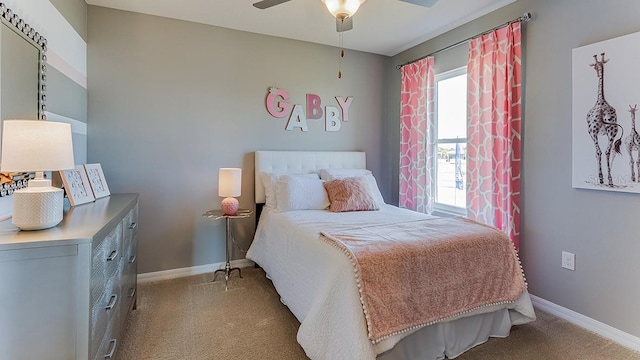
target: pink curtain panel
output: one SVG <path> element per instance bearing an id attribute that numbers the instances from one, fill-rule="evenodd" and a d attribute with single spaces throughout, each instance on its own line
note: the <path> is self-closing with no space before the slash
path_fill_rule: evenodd
<path id="1" fill-rule="evenodd" d="M 433 206 L 431 186 L 435 183 L 433 174 L 435 133 L 434 82 L 434 57 L 428 57 L 416 62 L 403 66 L 401 70 L 401 117 L 400 125 L 401 137 L 399 187 L 400 187 L 399 204 L 402 207 L 425 213 L 431 213 Z"/>
<path id="2" fill-rule="evenodd" d="M 468 186 L 467 199 L 467 215 L 471 219 L 495 226 L 507 233 L 517 249 L 519 245 L 520 211 L 521 130 L 521 28 L 518 22 L 472 40 L 470 44 L 468 68 L 468 107 L 467 182 Z"/>

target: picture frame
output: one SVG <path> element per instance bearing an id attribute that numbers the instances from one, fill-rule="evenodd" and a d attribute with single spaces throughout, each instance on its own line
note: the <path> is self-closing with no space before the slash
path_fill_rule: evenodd
<path id="1" fill-rule="evenodd" d="M 78 165 L 73 169 L 59 171 L 60 176 L 68 198 L 71 206 L 79 205 L 95 201 L 95 199 L 84 165 Z"/>
<path id="2" fill-rule="evenodd" d="M 96 199 L 111 195 L 102 169 L 100 163 L 95 163 L 93 164 L 86 164 L 84 165 L 91 188 Z"/>
<path id="3" fill-rule="evenodd" d="M 640 51 L 636 46 L 640 38 L 640 31 L 572 49 L 572 146 L 572 185 L 575 188 L 630 193 L 640 193 L 640 170 L 637 165 L 640 157 L 640 146 L 637 141 L 639 128 L 636 128 L 636 113 L 640 104 L 640 92 L 636 85 L 640 79 L 640 74 L 635 70 L 640 59 Z"/>

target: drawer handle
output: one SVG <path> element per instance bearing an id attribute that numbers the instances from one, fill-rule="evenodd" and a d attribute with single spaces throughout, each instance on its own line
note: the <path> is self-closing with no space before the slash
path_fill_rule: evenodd
<path id="1" fill-rule="evenodd" d="M 136 255 L 132 255 L 129 260 L 130 265 L 131 264 L 135 262 L 136 260 Z"/>
<path id="2" fill-rule="evenodd" d="M 130 298 L 134 297 L 136 292 L 136 288 L 135 287 L 133 288 L 128 289 L 130 290 L 130 292 L 128 296 Z"/>
<path id="3" fill-rule="evenodd" d="M 110 310 L 114 308 L 117 302 L 118 296 L 117 294 L 113 294 L 112 296 L 111 294 L 110 300 L 106 307 L 105 306 L 105 310 Z"/>
<path id="4" fill-rule="evenodd" d="M 117 339 L 111 339 L 109 345 L 110 351 L 103 357 L 106 359 L 111 358 L 114 356 L 117 346 Z"/>
<path id="5" fill-rule="evenodd" d="M 131 223 L 129 227 L 130 230 L 133 230 L 137 228 L 137 223 L 133 222 L 135 223 Z"/>
<path id="6" fill-rule="evenodd" d="M 118 252 L 117 250 L 113 250 L 110 254 L 108 258 L 105 260 L 109 261 L 113 261 L 117 256 Z"/>

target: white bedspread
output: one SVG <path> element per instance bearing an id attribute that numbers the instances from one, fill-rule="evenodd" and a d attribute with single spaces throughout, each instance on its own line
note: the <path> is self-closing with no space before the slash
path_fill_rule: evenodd
<path id="1" fill-rule="evenodd" d="M 253 242 L 246 256 L 260 265 L 272 281 L 283 301 L 301 323 L 297 339 L 309 357 L 315 360 L 330 359 L 375 359 L 376 355 L 390 349 L 402 338 L 410 333 L 392 337 L 374 346 L 367 338 L 366 325 L 353 272 L 353 267 L 348 258 L 339 250 L 320 239 L 318 233 L 329 230 L 333 231 L 371 224 L 396 223 L 424 218 L 429 216 L 385 204 L 380 211 L 337 213 L 321 210 L 307 210 L 279 213 L 264 207 Z M 517 312 L 512 318 L 512 324 L 524 323 L 536 318 L 529 297 L 526 292 L 514 308 Z M 498 310 L 500 307 L 489 307 L 470 315 Z"/>

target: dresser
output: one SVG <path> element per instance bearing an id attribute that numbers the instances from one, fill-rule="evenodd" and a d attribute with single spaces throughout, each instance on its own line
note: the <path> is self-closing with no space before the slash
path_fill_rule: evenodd
<path id="1" fill-rule="evenodd" d="M 138 194 L 114 194 L 91 203 L 72 207 L 65 206 L 64 220 L 54 228 L 38 231 L 14 231 L 10 220 L 0 222 L 0 359 L 22 360 L 45 359 L 57 360 L 114 358 L 121 341 L 128 314 L 135 307 L 137 282 L 137 240 Z"/>

